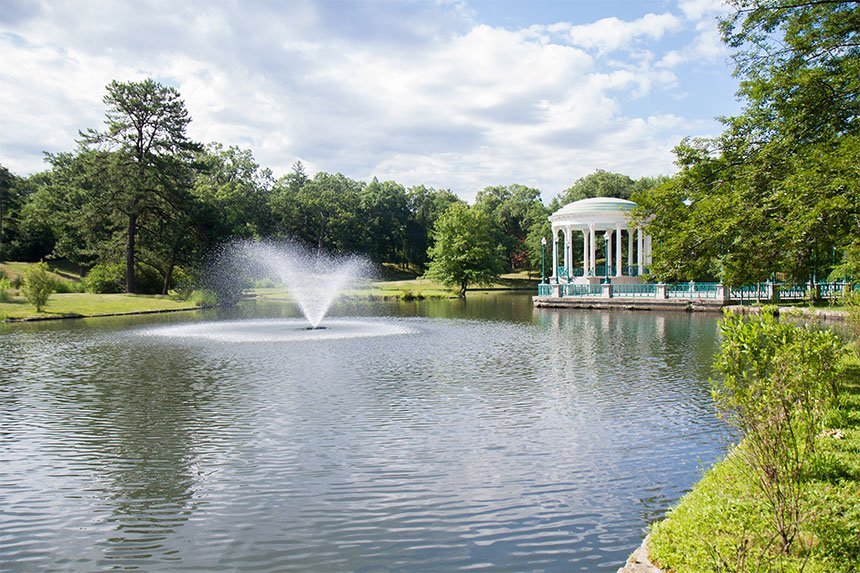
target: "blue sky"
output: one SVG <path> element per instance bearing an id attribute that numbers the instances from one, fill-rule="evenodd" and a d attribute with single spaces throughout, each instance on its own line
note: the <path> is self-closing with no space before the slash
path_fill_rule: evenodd
<path id="1" fill-rule="evenodd" d="M 547 199 L 597 168 L 639 176 L 674 172 L 672 149 L 684 136 L 712 136 L 722 131 L 714 118 L 738 111 L 728 51 L 718 40 L 716 18 L 723 9 L 715 0 L 596 0 L 546 1 L 478 0 L 321 2 L 310 0 L 243 2 L 141 0 L 137 2 L 46 1 L 0 0 L 0 164 L 21 175 L 44 169 L 41 151 L 71 150 L 80 129 L 102 126 L 104 86 L 114 79 L 127 81 L 152 77 L 179 88 L 193 119 L 189 135 L 203 142 L 215 141 L 251 149 L 258 161 L 281 176 L 298 159 L 311 171 L 338 171 L 357 179 L 379 178 L 452 189 L 468 200 L 486 185 L 518 183 L 539 187 Z"/>

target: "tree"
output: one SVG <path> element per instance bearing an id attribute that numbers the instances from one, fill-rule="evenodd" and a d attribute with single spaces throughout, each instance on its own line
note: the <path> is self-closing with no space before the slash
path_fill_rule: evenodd
<path id="1" fill-rule="evenodd" d="M 305 243 L 320 252 L 327 251 L 345 253 L 358 252 L 363 236 L 359 220 L 359 192 L 364 185 L 343 175 L 320 172 L 302 184 L 297 186 L 295 179 L 282 178 L 276 183 L 271 202 L 271 208 L 276 221 L 277 232 Z"/>
<path id="2" fill-rule="evenodd" d="M 546 213 L 540 198 L 540 190 L 517 184 L 506 186 L 490 186 L 478 192 L 474 207 L 485 212 L 489 216 L 498 235 L 498 239 L 505 249 L 510 269 L 535 268 L 530 266 L 531 261 L 526 243 L 531 224 Z"/>
<path id="3" fill-rule="evenodd" d="M 217 215 L 209 221 L 208 229 L 211 235 L 222 240 L 230 238 L 259 238 L 268 234 L 272 226 L 269 204 L 274 183 L 271 171 L 261 167 L 255 160 L 251 151 L 232 146 L 225 147 L 218 143 L 210 143 L 197 156 L 198 172 L 194 181 L 193 196 Z"/>
<path id="4" fill-rule="evenodd" d="M 593 173 L 579 179 L 560 194 L 558 208 L 572 202 L 588 198 L 601 197 L 611 197 L 629 199 L 633 192 L 636 182 L 628 176 L 599 169 Z"/>
<path id="5" fill-rule="evenodd" d="M 140 82 L 111 82 L 107 87 L 107 93 L 103 100 L 106 105 L 106 129 L 101 133 L 91 129 L 82 134 L 82 145 L 108 153 L 100 157 L 105 160 L 104 167 L 112 172 L 111 207 L 122 213 L 126 219 L 125 234 L 126 292 L 136 292 L 135 271 L 139 219 L 161 201 L 166 212 L 183 202 L 190 180 L 188 173 L 195 152 L 201 147 L 187 138 L 186 129 L 191 120 L 178 91 L 149 79 Z"/>
<path id="6" fill-rule="evenodd" d="M 406 259 L 405 250 L 406 231 L 410 214 L 405 188 L 393 181 L 380 182 L 375 178 L 359 191 L 359 221 L 363 235 L 362 251 L 372 260 L 378 262 L 402 262 Z"/>
<path id="7" fill-rule="evenodd" d="M 730 285 L 761 280 L 774 276 L 801 281 L 829 274 L 835 262 L 831 252 L 846 252 L 860 234 L 860 198 L 857 167 L 860 162 L 860 89 L 860 3 L 828 1 L 732 0 L 734 11 L 721 23 L 724 40 L 735 49 L 736 74 L 741 80 L 740 96 L 745 105 L 742 114 L 722 120 L 727 128 L 717 139 L 685 140 L 675 150 L 680 171 L 673 182 L 636 195 L 638 219 L 645 221 L 654 240 L 652 273 L 658 278 L 695 278 L 714 274 Z"/>
<path id="8" fill-rule="evenodd" d="M 486 284 L 499 275 L 504 268 L 504 249 L 497 241 L 489 215 L 476 208 L 471 208 L 461 203 L 455 203 L 449 207 L 436 223 L 434 230 L 435 245 L 430 249 L 430 266 L 425 276 L 438 281 L 448 287 L 456 288 L 459 298 L 465 298 L 468 284 Z"/>
<path id="9" fill-rule="evenodd" d="M 408 262 L 421 270 L 428 264 L 429 250 L 432 246 L 434 241 L 432 232 L 436 222 L 451 205 L 464 202 L 449 190 L 428 188 L 422 185 L 407 189 L 407 199 L 410 216 L 407 222 L 406 235 L 406 258 Z"/>
<path id="10" fill-rule="evenodd" d="M 5 219 L 9 210 L 9 200 L 14 179 L 11 173 L 0 163 L 0 259 L 4 258 L 5 245 L 4 238 L 4 227 Z"/>
<path id="11" fill-rule="evenodd" d="M 29 303 L 36 307 L 37 312 L 41 312 L 42 308 L 46 305 L 49 298 L 55 289 L 55 283 L 49 272 L 47 264 L 43 261 L 32 265 L 26 269 L 23 283 L 21 288 L 22 292 Z"/>

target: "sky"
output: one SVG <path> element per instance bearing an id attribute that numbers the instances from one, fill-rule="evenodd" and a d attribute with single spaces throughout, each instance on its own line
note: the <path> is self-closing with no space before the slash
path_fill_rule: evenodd
<path id="1" fill-rule="evenodd" d="M 43 152 L 72 151 L 81 130 L 103 128 L 105 86 L 113 80 L 136 81 L 149 77 L 178 89 L 192 118 L 188 136 L 203 143 L 215 141 L 251 150 L 259 163 L 281 177 L 299 160 L 308 172 L 339 172 L 358 180 L 394 180 L 406 186 L 423 185 L 450 189 L 469 201 L 485 186 L 517 183 L 537 187 L 548 199 L 598 168 L 638 177 L 675 173 L 672 150 L 685 136 L 714 136 L 723 130 L 716 118 L 739 111 L 728 49 L 719 42 L 716 19 L 722 9 L 717 0 L 451 0 L 422 1 L 210 0 L 64 1 L 0 0 L 0 164 L 23 176 L 46 168 Z"/>

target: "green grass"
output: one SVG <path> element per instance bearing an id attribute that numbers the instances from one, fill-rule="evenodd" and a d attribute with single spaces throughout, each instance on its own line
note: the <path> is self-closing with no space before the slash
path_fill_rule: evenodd
<path id="1" fill-rule="evenodd" d="M 57 284 L 58 291 L 63 292 L 82 292 L 83 288 L 81 282 L 82 277 L 80 270 L 76 268 L 71 264 L 59 261 L 51 261 L 49 264 L 51 271 L 50 275 Z M 26 269 L 35 263 L 21 262 L 0 262 L 0 273 L 5 274 L 11 282 L 23 280 Z"/>
<path id="2" fill-rule="evenodd" d="M 98 294 L 84 293 L 52 294 L 45 307 L 40 313 L 22 297 L 15 297 L 12 302 L 0 303 L 0 319 L 25 319 L 91 316 L 188 309 L 198 308 L 193 301 L 174 301 L 167 297 L 158 295 Z"/>
<path id="3" fill-rule="evenodd" d="M 770 571 L 799 572 L 804 560 L 809 559 L 802 570 L 808 573 L 846 573 L 860 571 L 860 361 L 856 363 L 848 369 L 839 405 L 831 410 L 826 419 L 827 428 L 840 430 L 841 438 L 823 434 L 817 440 L 816 457 L 807 477 L 809 488 L 805 501 L 807 521 L 802 530 L 801 541 L 808 551 L 797 548 L 789 558 L 774 562 L 774 551 L 766 547 L 769 528 L 768 510 L 749 473 L 745 472 L 735 452 L 709 470 L 700 482 L 679 503 L 664 520 L 652 526 L 649 553 L 655 564 L 676 573 L 730 571 Z"/>
<path id="4" fill-rule="evenodd" d="M 456 297 L 455 293 L 441 284 L 424 278 L 414 278 L 410 279 L 388 280 L 369 282 L 360 282 L 353 285 L 347 285 L 343 292 L 342 297 L 346 299 L 372 300 L 377 299 L 427 299 Z M 513 273 L 503 275 L 496 281 L 489 285 L 480 287 L 476 286 L 470 288 L 468 292 L 473 293 L 489 290 L 532 290 L 536 292 L 539 279 L 529 279 L 526 273 Z M 253 289 L 252 294 L 258 298 L 269 299 L 280 299 L 286 297 L 284 289 L 278 287 Z"/>

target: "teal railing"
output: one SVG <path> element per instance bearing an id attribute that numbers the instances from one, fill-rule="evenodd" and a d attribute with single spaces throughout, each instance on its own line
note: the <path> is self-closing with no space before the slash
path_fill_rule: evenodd
<path id="1" fill-rule="evenodd" d="M 799 301 L 806 299 L 811 285 L 799 283 L 778 283 L 774 284 L 765 282 L 731 288 L 728 294 L 729 300 L 736 303 L 745 304 L 760 302 Z M 713 282 L 692 282 L 665 284 L 665 298 L 670 299 L 717 299 L 719 283 Z M 657 285 L 650 283 L 643 284 L 616 284 L 610 286 L 610 296 L 622 298 L 657 297 Z M 835 300 L 850 291 L 860 292 L 860 283 L 830 282 L 815 284 L 818 298 L 825 300 Z M 561 284 L 560 296 L 583 297 L 601 297 L 603 293 L 602 284 Z M 539 285 L 540 296 L 548 296 L 551 292 L 549 285 Z M 606 267 L 600 265 L 597 269 L 605 272 Z M 582 276 L 574 270 L 574 276 Z"/>
<path id="2" fill-rule="evenodd" d="M 599 297 L 602 292 L 602 286 L 598 284 L 597 285 L 569 284 L 564 285 L 560 285 L 560 292 L 561 296 L 578 297 Z"/>
<path id="3" fill-rule="evenodd" d="M 611 286 L 611 293 L 613 297 L 626 298 L 635 298 L 648 297 L 652 298 L 656 297 L 656 284 L 647 283 L 645 284 L 615 284 Z"/>
<path id="4" fill-rule="evenodd" d="M 666 298 L 693 298 L 694 290 L 691 283 L 674 283 L 666 285 Z"/>
<path id="5" fill-rule="evenodd" d="M 551 296 L 552 292 L 552 288 L 550 284 L 542 283 L 538 285 L 538 296 Z"/>
<path id="6" fill-rule="evenodd" d="M 780 283 L 778 286 L 778 299 L 788 301 L 798 301 L 806 299 L 808 291 L 810 287 L 806 284 L 790 283 Z"/>

